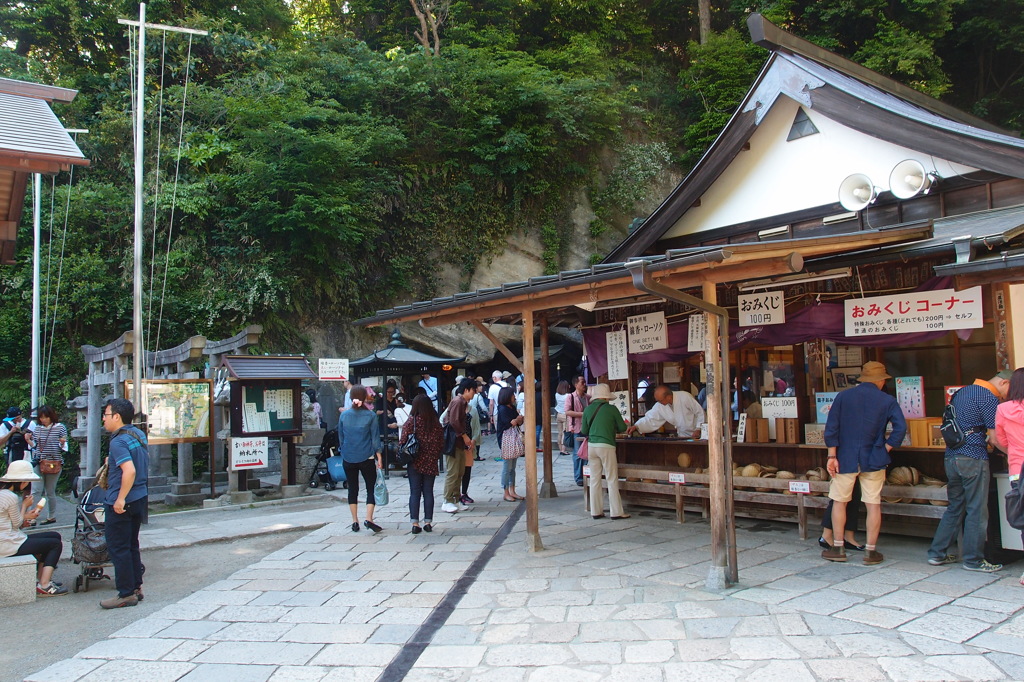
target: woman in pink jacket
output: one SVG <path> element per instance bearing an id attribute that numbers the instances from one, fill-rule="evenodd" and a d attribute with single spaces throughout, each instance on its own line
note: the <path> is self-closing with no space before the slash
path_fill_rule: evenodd
<path id="1" fill-rule="evenodd" d="M 1006 400 L 998 406 L 996 416 L 996 438 L 1008 455 L 1008 471 L 1011 477 L 1011 485 L 1015 488 L 1023 483 L 1019 480 L 1024 462 L 1024 367 L 1015 370 L 1012 374 Z M 1024 585 L 1024 574 L 1019 581 Z M 1024 539 L 1024 531 L 1021 538 Z"/>

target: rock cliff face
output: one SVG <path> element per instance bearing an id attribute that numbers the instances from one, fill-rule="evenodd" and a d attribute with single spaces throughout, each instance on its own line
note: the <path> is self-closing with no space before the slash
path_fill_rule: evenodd
<path id="1" fill-rule="evenodd" d="M 582 189 L 576 192 L 572 206 L 568 207 L 565 216 L 569 233 L 560 268 L 564 270 L 588 268 L 594 256 L 601 257 L 624 238 L 628 224 L 637 216 L 648 216 L 682 178 L 676 171 L 658 176 L 646 193 L 648 198 L 636 206 L 630 215 L 622 214 L 614 218 L 619 229 L 608 231 L 596 238 L 591 233 L 590 226 L 596 217 L 586 191 Z M 503 253 L 480 263 L 465 286 L 466 272 L 444 263 L 438 267 L 438 296 L 523 281 L 544 274 L 543 246 L 536 233 L 526 234 L 521 232 L 510 235 Z M 495 349 L 487 339 L 469 323 L 442 327 L 426 328 L 414 323 L 404 323 L 400 327 L 405 342 L 424 346 L 443 356 L 467 355 L 467 361 L 474 364 L 486 363 L 494 357 Z M 387 344 L 392 327 L 359 329 L 346 321 L 329 327 L 305 329 L 312 343 L 311 353 L 312 357 L 362 357 Z M 521 339 L 521 328 L 514 326 L 496 325 L 490 330 L 502 341 L 518 346 Z M 565 341 L 581 343 L 578 335 L 553 332 L 551 342 L 558 343 Z M 413 302 L 409 300 L 393 301 L 394 305 Z"/>

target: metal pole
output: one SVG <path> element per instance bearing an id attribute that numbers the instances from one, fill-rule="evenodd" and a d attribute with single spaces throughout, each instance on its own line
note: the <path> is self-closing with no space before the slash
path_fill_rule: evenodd
<path id="1" fill-rule="evenodd" d="M 40 371 L 40 251 L 41 229 L 41 174 L 37 173 L 33 175 L 33 279 L 32 310 L 31 366 L 31 410 L 39 405 Z"/>
<path id="2" fill-rule="evenodd" d="M 135 147 L 134 255 L 133 296 L 133 400 L 136 413 L 141 412 L 141 390 L 144 350 L 142 311 L 143 283 L 142 265 L 144 240 L 143 225 L 143 172 L 145 65 L 145 3 L 140 3 L 138 35 L 138 58 L 136 86 Z"/>

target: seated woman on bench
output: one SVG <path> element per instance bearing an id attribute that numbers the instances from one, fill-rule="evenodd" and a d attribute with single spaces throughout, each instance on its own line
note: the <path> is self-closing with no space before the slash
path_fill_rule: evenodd
<path id="1" fill-rule="evenodd" d="M 51 580 L 62 550 L 61 534 L 55 531 L 41 532 L 28 536 L 20 530 L 39 516 L 41 509 L 35 502 L 33 496 L 26 493 L 31 483 L 41 480 L 40 476 L 34 473 L 29 460 L 18 460 L 11 463 L 5 475 L 0 478 L 0 557 L 21 556 L 35 556 L 38 566 L 36 594 L 41 597 L 67 595 L 67 588 Z"/>

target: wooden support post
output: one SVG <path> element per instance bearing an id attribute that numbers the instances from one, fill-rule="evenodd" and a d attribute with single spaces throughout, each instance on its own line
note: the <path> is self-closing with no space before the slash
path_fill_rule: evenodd
<path id="1" fill-rule="evenodd" d="M 803 540 L 807 540 L 807 509 L 805 503 L 805 495 L 797 492 L 798 531 L 800 539 Z"/>
<path id="2" fill-rule="evenodd" d="M 512 351 L 510 351 L 479 319 L 471 319 L 470 321 L 495 347 L 515 368 L 525 375 L 523 365 Z M 523 322 L 525 327 L 526 321 L 524 316 Z M 524 360 L 527 357 L 524 349 Z"/>
<path id="3" fill-rule="evenodd" d="M 539 525 L 537 463 L 535 442 L 537 405 L 536 407 L 534 348 L 534 322 L 532 309 L 523 312 L 523 363 L 525 402 L 525 415 L 524 434 L 526 467 L 527 541 L 528 550 L 534 552 L 544 550 L 539 533 Z"/>
<path id="4" fill-rule="evenodd" d="M 711 549 L 712 557 L 706 584 L 707 589 L 717 590 L 727 588 L 727 542 L 726 521 L 728 512 L 723 434 L 724 430 L 725 407 L 729 397 L 722 395 L 723 364 L 719 350 L 720 318 L 716 315 L 706 314 L 705 356 L 709 361 L 707 376 L 707 406 L 709 473 L 709 492 L 711 512 Z M 717 304 L 715 283 L 704 283 L 702 297 L 705 302 Z"/>
<path id="5" fill-rule="evenodd" d="M 541 498 L 553 498 L 558 496 L 553 479 L 553 467 L 551 441 L 551 409 L 552 393 L 549 354 L 549 330 L 547 316 L 542 314 L 538 319 L 540 328 L 541 384 L 542 401 L 540 406 L 542 418 L 543 478 L 543 483 L 539 493 Z"/>
<path id="6" fill-rule="evenodd" d="M 685 519 L 684 498 L 681 484 L 675 484 L 675 501 L 677 517 L 677 521 L 680 523 L 685 523 Z"/>

